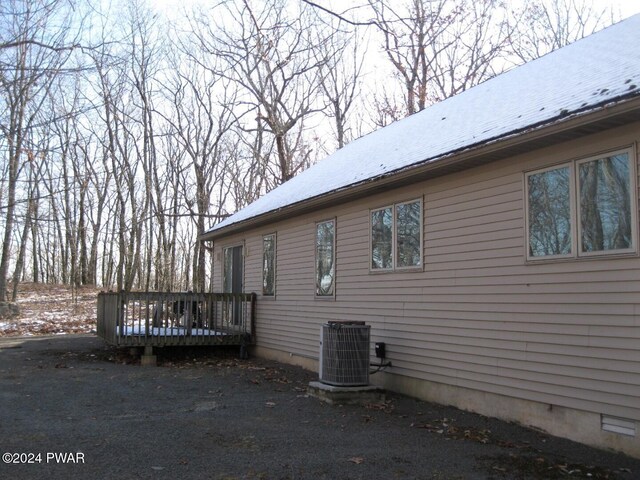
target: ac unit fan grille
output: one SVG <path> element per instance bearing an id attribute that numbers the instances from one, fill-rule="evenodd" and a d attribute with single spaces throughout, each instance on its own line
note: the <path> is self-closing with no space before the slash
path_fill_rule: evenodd
<path id="1" fill-rule="evenodd" d="M 370 350 L 370 326 L 364 325 L 352 325 L 335 323 L 322 326 L 321 337 L 320 381 L 326 384 L 338 386 L 361 386 L 369 384 Z"/>

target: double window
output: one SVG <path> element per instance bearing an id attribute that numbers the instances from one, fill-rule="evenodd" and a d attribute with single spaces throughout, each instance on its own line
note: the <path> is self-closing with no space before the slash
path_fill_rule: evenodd
<path id="1" fill-rule="evenodd" d="M 335 290 L 335 220 L 331 220 L 316 223 L 315 274 L 315 294 L 319 297 L 330 297 L 334 296 Z"/>
<path id="2" fill-rule="evenodd" d="M 528 260 L 581 257 L 605 254 L 631 253 L 636 251 L 636 232 L 637 226 L 635 200 L 635 170 L 631 150 L 622 150 L 605 155 L 579 160 L 526 174 L 527 222 L 527 235 L 528 241 L 527 256 Z"/>
<path id="3" fill-rule="evenodd" d="M 400 203 L 370 211 L 370 236 L 371 246 L 370 267 L 372 271 L 390 271 L 396 269 L 416 268 L 422 266 L 422 203 L 420 199 L 408 202 Z"/>

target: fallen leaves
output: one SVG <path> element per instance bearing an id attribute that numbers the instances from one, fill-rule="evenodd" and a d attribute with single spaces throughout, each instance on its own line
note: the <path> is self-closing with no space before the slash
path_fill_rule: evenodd
<path id="1" fill-rule="evenodd" d="M 365 409 L 377 411 L 382 411 L 386 413 L 390 413 L 395 410 L 395 406 L 392 400 L 388 400 L 383 402 L 373 403 L 368 403 L 365 405 Z"/>
<path id="2" fill-rule="evenodd" d="M 493 472 L 498 472 L 503 475 L 512 472 L 517 472 L 525 478 L 552 480 L 569 478 L 577 479 L 611 480 L 617 477 L 615 473 L 607 469 L 592 465 L 574 464 L 570 464 L 551 457 L 547 457 L 538 455 L 524 455 L 511 453 L 507 456 L 503 456 L 491 458 L 489 468 Z"/>
<path id="3" fill-rule="evenodd" d="M 364 463 L 364 458 L 362 457 L 352 457 L 347 460 L 350 462 L 355 464 L 359 464 L 357 465 Z"/>
<path id="4" fill-rule="evenodd" d="M 451 439 L 464 439 L 473 441 L 484 444 L 490 443 L 490 430 L 480 429 L 472 427 L 460 427 L 453 425 L 453 420 L 446 418 L 433 420 L 428 423 L 411 423 L 409 427 L 424 429 L 437 434 L 443 435 Z"/>

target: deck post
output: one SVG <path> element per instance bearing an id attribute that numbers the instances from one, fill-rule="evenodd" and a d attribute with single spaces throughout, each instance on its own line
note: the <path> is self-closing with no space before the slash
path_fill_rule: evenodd
<path id="1" fill-rule="evenodd" d="M 141 366 L 157 366 L 157 359 L 156 355 L 153 355 L 153 346 L 149 345 L 144 346 L 144 352 L 141 358 Z"/>

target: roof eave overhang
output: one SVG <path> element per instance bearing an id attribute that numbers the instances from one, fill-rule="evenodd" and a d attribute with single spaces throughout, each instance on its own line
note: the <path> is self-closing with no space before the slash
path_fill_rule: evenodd
<path id="1" fill-rule="evenodd" d="M 199 237 L 199 241 L 211 241 L 300 215 L 336 204 L 354 200 L 386 190 L 411 184 L 498 160 L 547 146 L 556 144 L 599 132 L 640 120 L 640 95 L 635 95 L 628 98 L 620 99 L 590 110 L 555 119 L 514 132 L 434 158 L 357 183 L 250 218 L 204 234 Z"/>

